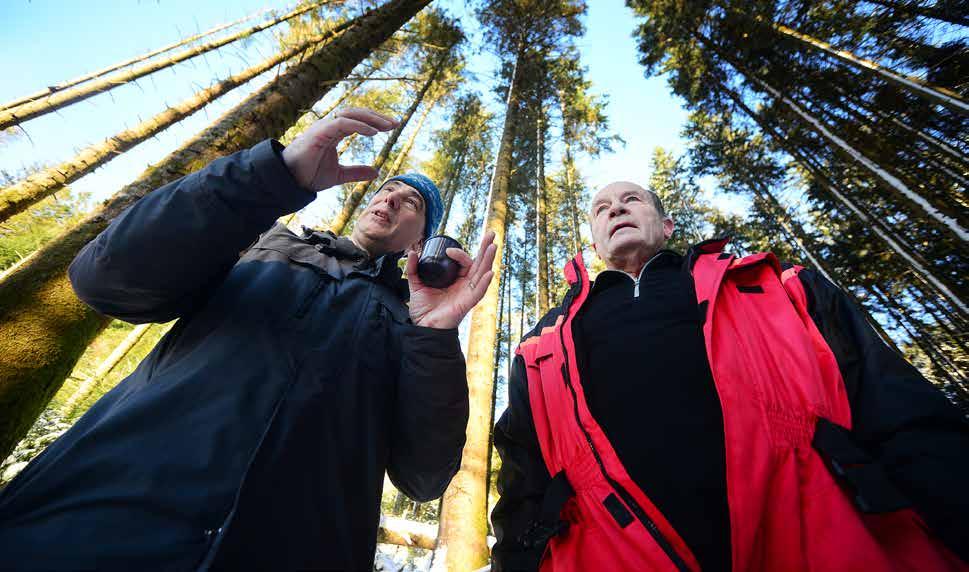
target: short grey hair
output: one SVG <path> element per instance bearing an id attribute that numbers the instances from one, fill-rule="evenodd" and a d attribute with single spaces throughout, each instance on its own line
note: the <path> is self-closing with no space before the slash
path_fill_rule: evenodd
<path id="1" fill-rule="evenodd" d="M 670 218 L 666 211 L 661 199 L 658 194 L 651 190 L 640 186 L 639 188 L 644 191 L 657 212 L 660 216 L 661 219 L 665 219 Z M 591 204 L 590 207 L 586 212 L 587 219 L 591 222 L 592 217 L 591 212 Z"/>
<path id="2" fill-rule="evenodd" d="M 662 219 L 668 218 L 667 213 L 658 194 L 653 191 L 649 189 L 644 189 L 651 201 L 654 207 Z"/>

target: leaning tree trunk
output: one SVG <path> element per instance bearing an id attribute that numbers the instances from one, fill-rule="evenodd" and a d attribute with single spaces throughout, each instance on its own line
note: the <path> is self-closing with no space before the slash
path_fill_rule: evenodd
<path id="1" fill-rule="evenodd" d="M 442 559 L 445 570 L 474 570 L 488 564 L 486 490 L 488 485 L 487 468 L 490 410 L 492 386 L 493 353 L 497 337 L 497 320 L 499 297 L 499 280 L 492 280 L 485 296 L 472 312 L 468 344 L 467 373 L 469 388 L 470 416 L 460 470 L 454 477 L 444 496 L 440 518 L 436 561 Z M 507 205 L 512 159 L 512 148 L 516 127 L 516 108 L 520 95 L 519 65 L 524 47 L 518 51 L 507 97 L 505 119 L 491 183 L 490 193 L 484 226 L 495 233 L 496 253 L 499 268 L 494 269 L 495 275 L 500 277 L 507 213 Z"/>
<path id="2" fill-rule="evenodd" d="M 101 143 L 87 147 L 72 158 L 58 165 L 40 170 L 21 181 L 0 190 L 0 223 L 62 189 L 69 184 L 172 125 L 201 109 L 217 98 L 277 65 L 308 49 L 311 45 L 331 38 L 337 33 L 348 27 L 352 21 L 347 21 L 328 32 L 282 51 L 259 64 L 203 90 L 134 127 L 113 135 Z"/>
<path id="3" fill-rule="evenodd" d="M 444 95 L 443 91 L 431 98 L 427 103 L 414 129 L 402 148 L 397 154 L 391 166 L 387 171 L 386 176 L 389 177 L 397 175 L 410 154 L 423 127 L 432 110 Z"/>
<path id="4" fill-rule="evenodd" d="M 900 180 L 835 134 L 818 120 L 803 109 L 795 102 L 769 84 L 757 77 L 748 69 L 723 53 L 712 44 L 710 40 L 696 32 L 694 36 L 702 44 L 713 51 L 723 60 L 739 71 L 743 76 L 789 108 L 816 132 L 830 144 L 839 149 L 847 157 L 866 168 L 882 186 L 896 194 L 900 198 L 920 208 L 932 219 L 963 242 L 969 241 L 969 231 L 962 227 L 955 218 L 943 212 Z"/>
<path id="5" fill-rule="evenodd" d="M 548 311 L 549 303 L 548 224 L 547 201 L 547 194 L 544 167 L 545 158 L 544 123 L 543 119 L 544 109 L 540 106 L 538 119 L 536 123 L 537 133 L 537 160 L 535 198 L 536 224 L 536 248 L 538 260 L 538 267 L 536 275 L 536 315 L 540 317 L 545 315 Z"/>
<path id="6" fill-rule="evenodd" d="M 89 343 L 108 322 L 107 318 L 95 312 L 76 298 L 67 277 L 67 267 L 81 247 L 93 239 L 122 211 L 152 190 L 199 169 L 220 156 L 246 148 L 268 137 L 279 137 L 304 109 L 308 107 L 426 5 L 431 0 L 394 0 L 356 19 L 356 24 L 339 37 L 282 74 L 274 81 L 257 91 L 210 126 L 124 188 L 92 215 L 45 247 L 0 284 L 0 459 L 7 455 L 41 412 Z"/>
<path id="7" fill-rule="evenodd" d="M 397 141 L 429 90 L 445 67 L 449 58 L 450 50 L 441 55 L 442 56 L 430 73 L 419 91 L 401 119 L 399 125 L 391 132 L 373 164 L 378 171 L 382 171 Z M 342 234 L 360 204 L 373 185 L 374 181 L 362 181 L 354 185 L 344 201 L 341 210 L 331 222 L 329 230 L 338 235 Z"/>
<path id="8" fill-rule="evenodd" d="M 848 51 L 836 49 L 828 43 L 777 23 L 770 23 L 771 27 L 779 34 L 786 38 L 821 52 L 871 76 L 879 78 L 915 95 L 923 98 L 931 103 L 943 105 L 963 115 L 969 115 L 969 104 L 959 94 L 947 89 L 929 84 L 919 79 L 903 75 L 888 69 L 872 61 L 858 57 Z"/>
<path id="9" fill-rule="evenodd" d="M 954 10 L 950 12 L 931 6 L 920 5 L 916 2 L 910 2 L 887 0 L 864 0 L 899 12 L 912 14 L 961 26 L 969 27 L 969 15 Z"/>
<path id="10" fill-rule="evenodd" d="M 963 316 L 969 314 L 969 309 L 959 296 L 954 291 L 955 285 L 932 272 L 920 255 L 905 246 L 881 220 L 871 216 L 853 200 L 839 190 L 837 186 L 799 150 L 790 144 L 790 139 L 776 130 L 746 104 L 738 94 L 721 85 L 722 91 L 771 138 L 817 180 L 821 182 L 832 197 L 843 204 L 862 221 L 897 254 L 905 260 L 916 274 L 924 279 L 938 294 L 952 303 Z"/>
<path id="11" fill-rule="evenodd" d="M 235 21 L 223 24 L 144 54 L 70 80 L 53 85 L 39 91 L 5 103 L 0 105 L 0 111 L 15 107 L 102 76 L 117 70 L 146 60 L 161 54 L 191 43 L 195 41 L 243 23 L 265 12 L 266 8 Z"/>
<path id="12" fill-rule="evenodd" d="M 246 29 L 221 39 L 208 42 L 173 55 L 166 59 L 148 63 L 116 75 L 106 77 L 79 87 L 56 92 L 48 97 L 23 104 L 0 112 L 0 131 L 94 96 L 194 57 L 200 55 L 256 33 L 329 3 L 332 0 L 322 0 L 312 4 L 301 7 L 275 19 Z"/>

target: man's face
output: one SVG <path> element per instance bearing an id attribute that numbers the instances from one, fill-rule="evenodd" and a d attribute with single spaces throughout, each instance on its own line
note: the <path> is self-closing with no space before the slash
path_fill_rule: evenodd
<path id="1" fill-rule="evenodd" d="M 382 186 L 373 196 L 367 206 L 354 225 L 351 238 L 359 245 L 363 247 L 373 256 L 379 256 L 386 253 L 407 250 L 418 250 L 423 236 L 426 206 L 422 197 L 416 189 L 400 181 L 390 181 Z"/>
<path id="2" fill-rule="evenodd" d="M 643 262 L 662 249 L 673 230 L 673 220 L 660 215 L 647 192 L 640 186 L 627 182 L 616 182 L 608 185 L 598 192 L 593 200 L 589 215 L 596 253 L 606 262 L 607 266 L 624 266 L 617 261 L 634 259 Z"/>

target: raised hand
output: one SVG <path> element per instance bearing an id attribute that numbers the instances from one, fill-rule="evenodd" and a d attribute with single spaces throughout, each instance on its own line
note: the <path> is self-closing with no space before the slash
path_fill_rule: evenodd
<path id="1" fill-rule="evenodd" d="M 388 131 L 396 127 L 399 122 L 371 110 L 362 108 L 346 108 L 336 112 L 332 117 L 316 121 L 295 139 L 282 152 L 284 162 L 298 183 L 304 188 L 315 191 L 320 191 L 336 185 L 354 181 L 372 180 L 379 174 L 376 169 L 368 165 L 356 165 L 348 166 L 340 165 L 337 154 L 337 146 L 341 140 L 352 134 L 372 136 L 382 131 Z"/>
<path id="2" fill-rule="evenodd" d="M 494 275 L 492 269 L 497 249 L 494 232 L 487 231 L 480 245 L 477 256 L 473 259 L 463 250 L 456 248 L 447 248 L 446 255 L 456 261 L 462 268 L 456 281 L 449 288 L 439 289 L 430 287 L 422 283 L 417 273 L 418 255 L 412 252 L 408 255 L 406 271 L 410 290 L 409 312 L 412 320 L 416 325 L 444 329 L 455 328 L 469 311 L 482 299 Z"/>

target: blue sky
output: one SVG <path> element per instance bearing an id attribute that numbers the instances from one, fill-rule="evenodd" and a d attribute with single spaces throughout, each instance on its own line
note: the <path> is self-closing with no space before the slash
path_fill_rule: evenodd
<path id="1" fill-rule="evenodd" d="M 5 32 L 0 38 L 0 65 L 5 81 L 0 84 L 1 102 L 151 50 L 181 38 L 265 8 L 287 9 L 288 3 L 251 0 L 218 1 L 170 0 L 130 2 L 103 0 L 87 3 L 47 0 L 11 0 L 0 7 Z M 636 21 L 621 0 L 590 0 L 585 35 L 577 41 L 595 91 L 608 96 L 611 126 L 628 144 L 595 160 L 581 159 L 580 167 L 592 189 L 617 179 L 645 182 L 649 174 L 649 156 L 657 144 L 681 152 L 685 144 L 679 133 L 686 117 L 679 100 L 670 94 L 664 78 L 644 79 L 632 34 Z M 0 139 L 0 169 L 11 171 L 36 163 L 55 162 L 70 158 L 76 150 L 98 141 L 191 95 L 195 91 L 267 57 L 276 47 L 272 28 L 241 42 L 192 60 L 49 115 L 25 123 L 27 135 Z M 107 197 L 138 175 L 145 166 L 159 160 L 271 77 L 270 71 L 86 177 L 72 185 L 76 190 L 89 193 L 96 201 Z M 468 30 L 471 43 L 469 67 L 477 87 L 498 113 L 502 104 L 492 96 L 496 59 L 481 48 L 481 38 L 472 14 L 462 1 L 438 0 L 437 4 L 459 18 Z M 314 218 L 325 216 L 333 207 L 334 192 L 310 208 Z M 418 159 L 431 152 L 424 143 L 417 150 Z M 439 127 L 444 119 L 438 116 L 430 126 Z"/>

